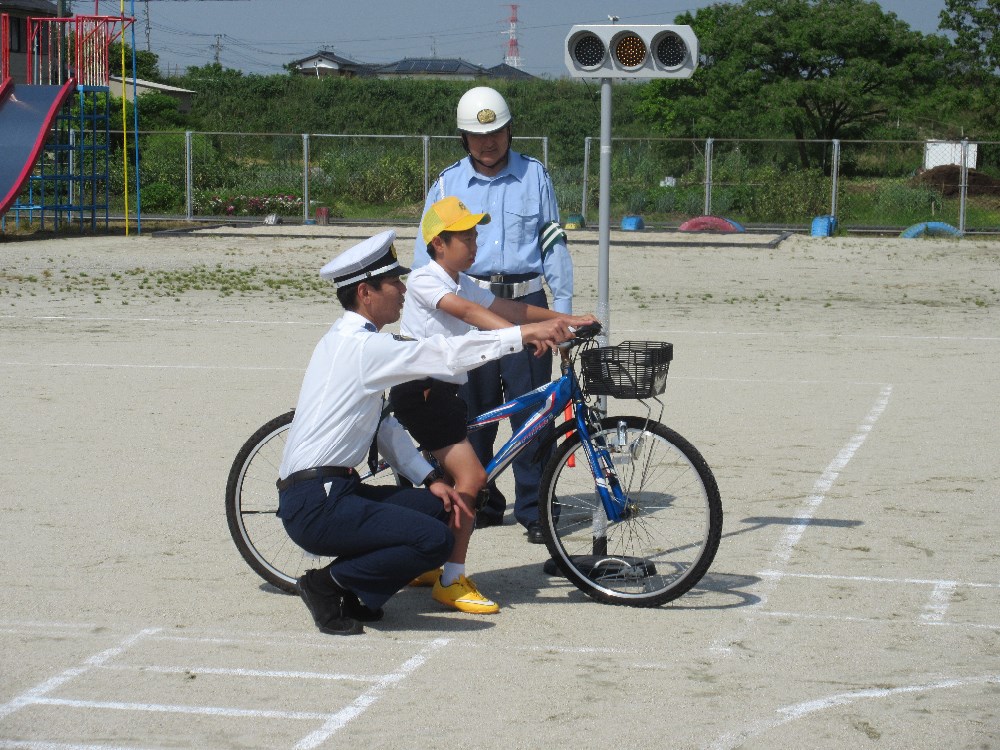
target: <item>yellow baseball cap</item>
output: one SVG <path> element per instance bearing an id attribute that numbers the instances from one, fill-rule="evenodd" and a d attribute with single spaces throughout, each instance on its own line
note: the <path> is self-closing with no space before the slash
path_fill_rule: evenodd
<path id="1" fill-rule="evenodd" d="M 424 216 L 421 223 L 421 231 L 425 244 L 430 244 L 431 240 L 444 231 L 463 231 L 480 224 L 490 223 L 490 216 L 486 213 L 473 214 L 468 209 L 457 197 L 448 196 L 432 204 Z"/>

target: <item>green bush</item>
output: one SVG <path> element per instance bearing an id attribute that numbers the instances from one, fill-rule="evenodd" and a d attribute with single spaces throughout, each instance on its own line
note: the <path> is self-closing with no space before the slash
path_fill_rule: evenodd
<path id="1" fill-rule="evenodd" d="M 185 196 L 182 188 L 162 183 L 154 183 L 145 186 L 142 190 L 141 198 L 143 210 L 164 213 L 183 213 Z"/>

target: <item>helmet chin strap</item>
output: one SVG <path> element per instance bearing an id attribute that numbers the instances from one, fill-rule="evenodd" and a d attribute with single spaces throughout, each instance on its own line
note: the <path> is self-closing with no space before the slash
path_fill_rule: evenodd
<path id="1" fill-rule="evenodd" d="M 474 165 L 480 165 L 487 169 L 492 169 L 492 167 L 477 159 L 472 153 L 468 145 L 468 133 L 462 132 L 461 137 L 464 148 L 470 159 Z M 506 147 L 502 156 L 497 162 L 497 164 L 504 162 L 508 159 L 512 141 L 512 133 L 510 123 L 504 128 L 507 134 L 507 142 Z"/>

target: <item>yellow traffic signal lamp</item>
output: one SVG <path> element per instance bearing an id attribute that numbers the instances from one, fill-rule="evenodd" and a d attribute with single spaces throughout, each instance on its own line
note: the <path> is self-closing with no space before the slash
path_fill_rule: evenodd
<path id="1" fill-rule="evenodd" d="M 698 40 L 690 26 L 670 25 L 639 25 L 631 26 L 611 24 L 607 25 L 574 25 L 566 38 L 565 63 L 571 77 L 612 78 L 689 78 L 697 67 L 698 51 Z"/>

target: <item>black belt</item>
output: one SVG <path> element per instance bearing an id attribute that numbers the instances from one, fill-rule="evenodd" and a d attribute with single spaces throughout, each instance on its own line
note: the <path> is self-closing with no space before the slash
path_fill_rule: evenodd
<path id="1" fill-rule="evenodd" d="M 493 283 L 512 284 L 531 280 L 536 278 L 541 274 L 535 273 L 525 273 L 523 274 L 497 274 L 487 275 L 469 274 L 474 278 L 483 281 L 487 281 Z"/>
<path id="2" fill-rule="evenodd" d="M 300 482 L 305 481 L 330 477 L 347 478 L 358 475 L 353 468 L 336 467 L 330 466 L 320 466 L 294 472 L 283 479 L 279 479 L 276 483 L 277 489 L 281 491 L 289 488 Z"/>

